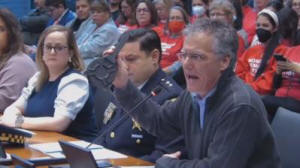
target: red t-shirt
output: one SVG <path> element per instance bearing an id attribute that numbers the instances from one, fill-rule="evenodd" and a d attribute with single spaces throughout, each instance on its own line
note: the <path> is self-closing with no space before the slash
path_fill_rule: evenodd
<path id="1" fill-rule="evenodd" d="M 296 74 L 296 73 L 291 71 L 287 71 L 282 73 L 282 82 L 280 88 L 277 89 L 275 95 L 275 96 L 282 97 L 290 97 L 300 100 L 300 74 Z M 288 49 L 284 55 L 287 59 L 288 60 L 292 62 L 300 63 L 300 55 L 299 57 L 300 50 L 300 46 L 296 46 L 298 47 L 292 47 Z"/>
<path id="2" fill-rule="evenodd" d="M 243 13 L 244 17 L 243 22 L 243 29 L 247 32 L 248 36 L 248 44 L 251 44 L 253 38 L 256 33 L 256 22 L 257 14 L 252 8 L 248 6 L 245 6 L 241 9 L 243 9 Z"/>
<path id="3" fill-rule="evenodd" d="M 272 57 L 270 58 L 268 63 L 263 73 L 256 79 L 255 80 L 255 75 L 259 67 L 264 53 L 265 47 L 262 45 L 257 45 L 255 46 L 250 48 L 246 50 L 242 56 L 238 58 L 237 66 L 236 69 L 236 73 L 244 82 L 248 84 L 258 93 L 263 95 L 264 94 L 269 94 L 272 92 L 273 88 L 273 78 L 275 74 L 276 68 L 276 60 Z M 287 46 L 280 45 L 275 49 L 274 53 L 279 54 L 284 54 L 286 50 Z"/>
<path id="4" fill-rule="evenodd" d="M 151 29 L 155 30 L 159 36 L 161 40 L 162 52 L 162 58 L 160 64 L 162 68 L 163 68 L 167 67 L 171 65 L 176 61 L 178 60 L 177 53 L 179 53 L 181 50 L 183 46 L 184 40 L 184 36 L 182 35 L 175 38 L 170 37 L 168 34 L 164 33 L 164 32 L 163 28 L 157 26 Z"/>

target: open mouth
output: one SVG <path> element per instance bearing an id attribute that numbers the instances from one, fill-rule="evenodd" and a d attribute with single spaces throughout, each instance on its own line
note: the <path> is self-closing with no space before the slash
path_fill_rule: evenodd
<path id="1" fill-rule="evenodd" d="M 199 77 L 195 75 L 186 75 L 187 79 L 190 80 L 195 80 L 199 79 Z"/>

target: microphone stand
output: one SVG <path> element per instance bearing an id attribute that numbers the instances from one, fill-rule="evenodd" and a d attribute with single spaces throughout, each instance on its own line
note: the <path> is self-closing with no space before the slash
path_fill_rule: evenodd
<path id="1" fill-rule="evenodd" d="M 143 99 L 138 103 L 131 109 L 126 113 L 118 120 L 111 125 L 110 127 L 105 130 L 98 136 L 86 147 L 87 149 L 93 144 L 99 140 L 101 138 L 107 133 L 112 130 L 126 117 L 134 111 L 141 105 L 149 99 L 154 96 L 156 96 L 161 92 L 162 88 L 160 87 L 156 87 L 152 92 L 151 90 L 151 94 L 150 94 Z"/>

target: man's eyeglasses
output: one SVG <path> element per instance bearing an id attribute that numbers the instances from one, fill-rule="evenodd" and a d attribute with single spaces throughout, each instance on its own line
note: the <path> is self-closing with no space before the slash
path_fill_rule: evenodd
<path id="1" fill-rule="evenodd" d="M 193 61 L 202 61 L 206 59 L 206 56 L 202 54 L 198 53 L 189 53 L 182 51 L 177 54 L 177 55 L 180 60 L 186 60 L 184 59 L 188 58 Z"/>
<path id="2" fill-rule="evenodd" d="M 54 49 L 54 52 L 57 53 L 61 52 L 65 49 L 69 47 L 65 46 L 56 46 L 44 45 L 44 51 L 48 53 L 51 53 L 52 49 Z"/>
<path id="3" fill-rule="evenodd" d="M 136 9 L 136 12 L 139 13 L 149 13 L 150 12 L 149 9 L 145 8 L 139 8 L 141 9 Z"/>

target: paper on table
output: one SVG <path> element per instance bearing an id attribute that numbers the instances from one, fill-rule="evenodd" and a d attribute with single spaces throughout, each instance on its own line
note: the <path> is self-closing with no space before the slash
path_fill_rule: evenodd
<path id="1" fill-rule="evenodd" d="M 28 146 L 31 148 L 42 152 L 53 157 L 58 158 L 65 158 L 64 153 L 63 155 L 62 150 L 58 142 L 54 142 L 52 143 L 32 144 Z M 93 145 L 89 147 L 90 148 L 95 160 L 108 159 L 114 159 L 127 158 L 127 156 L 110 150 L 106 149 L 99 145 L 93 144 Z M 84 148 L 88 146 L 89 144 L 88 142 L 84 141 L 70 141 L 70 143 L 80 146 Z"/>
<path id="2" fill-rule="evenodd" d="M 116 152 L 103 148 L 101 149 L 92 149 L 91 151 L 95 159 L 95 160 L 110 159 L 116 159 L 127 158 L 127 156 L 123 154 Z M 49 155 L 56 158 L 65 158 L 64 154 L 61 152 L 53 152 L 51 153 L 46 153 Z"/>
<path id="3" fill-rule="evenodd" d="M 95 159 L 95 160 L 108 159 L 116 159 L 127 158 L 127 156 L 123 154 L 107 149 L 103 148 L 101 149 L 95 149 L 91 150 L 92 153 Z"/>
<path id="4" fill-rule="evenodd" d="M 58 142 L 51 142 L 53 143 L 48 143 L 34 144 L 30 144 L 29 147 L 36 150 L 40 151 L 44 153 L 52 153 L 62 151 L 62 150 Z M 83 141 L 70 141 L 70 143 L 80 146 L 84 148 L 88 146 L 89 144 L 89 142 Z M 93 144 L 93 145 L 88 148 L 91 149 L 96 149 L 103 148 L 103 147 L 99 145 Z"/>

